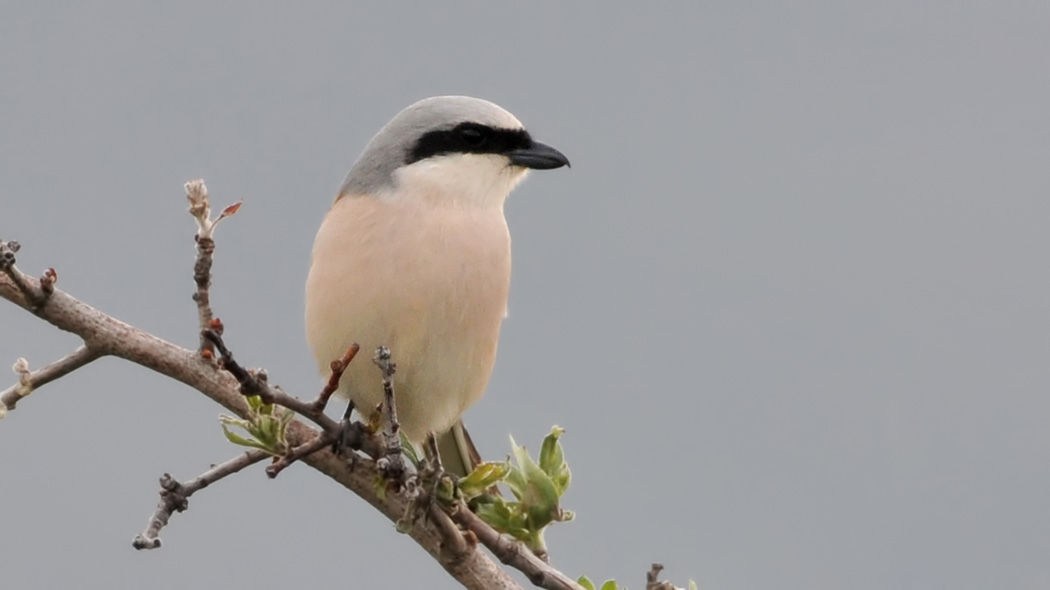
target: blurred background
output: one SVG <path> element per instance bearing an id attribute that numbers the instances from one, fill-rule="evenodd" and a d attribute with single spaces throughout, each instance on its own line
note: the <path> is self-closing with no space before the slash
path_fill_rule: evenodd
<path id="1" fill-rule="evenodd" d="M 533 175 L 506 204 L 516 255 L 509 313 L 489 394 L 465 416 L 479 445 L 493 459 L 509 452 L 508 433 L 534 450 L 553 424 L 561 425 L 574 480 L 564 504 L 579 516 L 547 534 L 556 567 L 640 589 L 652 560 L 681 586 L 691 577 L 704 589 L 1050 588 L 1050 335 L 1047 219 L 1050 214 L 1050 3 L 907 2 L 471 3 L 350 5 L 344 2 L 0 3 L 0 237 L 21 241 L 20 268 L 35 275 L 53 265 L 62 289 L 128 322 L 190 348 L 197 342 L 192 278 L 194 223 L 185 210 L 184 181 L 204 177 L 217 207 L 243 199 L 244 207 L 219 230 L 212 303 L 239 361 L 268 369 L 272 381 L 305 398 L 321 387 L 302 329 L 302 292 L 314 233 L 348 169 L 370 137 L 401 108 L 425 96 L 454 93 L 485 97 L 511 110 L 539 138 L 571 156 L 573 169 Z M 139 554 L 129 545 L 153 511 L 161 473 L 187 479 L 238 452 L 221 435 L 216 404 L 177 383 L 109 358 L 36 392 L 0 423 L 0 546 L 9 588 L 457 587 L 436 564 L 363 502 L 304 466 L 267 481 L 260 466 L 203 492 L 164 530 L 164 549 Z M 0 302 L 0 362 L 24 356 L 38 368 L 74 349 L 77 340 Z"/>

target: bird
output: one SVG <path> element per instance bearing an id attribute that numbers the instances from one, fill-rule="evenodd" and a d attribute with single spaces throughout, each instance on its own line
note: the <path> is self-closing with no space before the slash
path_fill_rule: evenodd
<path id="1" fill-rule="evenodd" d="M 481 460 L 460 420 L 464 411 L 483 396 L 494 368 L 501 325 L 506 315 L 511 273 L 511 239 L 503 207 L 510 192 L 533 170 L 558 169 L 571 163 L 561 151 L 535 140 L 514 115 L 490 101 L 466 96 L 437 96 L 418 101 L 403 109 L 372 138 L 350 169 L 316 235 L 305 291 L 305 324 L 308 344 L 322 374 L 355 342 L 365 351 L 387 346 L 397 367 L 394 377 L 395 405 L 401 433 L 415 444 L 434 434 L 445 471 L 464 476 Z M 346 398 L 360 410 L 378 407 L 383 398 L 382 373 L 369 363 L 350 363 L 335 394 Z"/>

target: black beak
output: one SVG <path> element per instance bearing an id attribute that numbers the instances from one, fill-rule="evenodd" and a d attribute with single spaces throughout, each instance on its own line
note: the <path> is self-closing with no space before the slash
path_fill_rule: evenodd
<path id="1" fill-rule="evenodd" d="M 530 147 L 511 151 L 506 154 L 511 164 L 527 168 L 544 170 L 559 168 L 563 166 L 570 166 L 568 158 L 558 150 L 542 143 L 533 141 Z"/>

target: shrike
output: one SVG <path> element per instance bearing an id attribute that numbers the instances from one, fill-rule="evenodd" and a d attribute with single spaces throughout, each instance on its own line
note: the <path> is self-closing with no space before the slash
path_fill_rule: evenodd
<path id="1" fill-rule="evenodd" d="M 323 374 L 356 341 L 368 354 L 381 344 L 391 349 L 396 364 L 395 401 L 402 432 L 413 442 L 421 442 L 429 432 L 438 435 L 441 457 L 449 471 L 463 475 L 472 468 L 476 456 L 458 418 L 483 395 L 495 362 L 500 326 L 506 313 L 511 267 L 510 237 L 503 209 L 506 197 L 531 169 L 554 169 L 570 164 L 562 152 L 534 140 L 512 114 L 491 102 L 465 96 L 442 96 L 422 100 L 401 111 L 371 140 L 348 174 L 316 237 L 306 289 L 306 327 L 308 342 Z M 381 373 L 370 362 L 354 362 L 343 377 L 338 392 L 367 413 L 382 401 Z"/>

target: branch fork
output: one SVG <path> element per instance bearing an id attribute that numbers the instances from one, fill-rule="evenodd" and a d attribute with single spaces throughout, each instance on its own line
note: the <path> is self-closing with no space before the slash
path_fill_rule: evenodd
<path id="1" fill-rule="evenodd" d="M 196 478 L 184 484 L 177 481 L 167 472 L 160 479 L 160 500 L 145 530 L 134 538 L 132 543 L 134 548 L 141 550 L 160 548 L 162 543 L 158 533 L 166 525 L 174 512 L 184 512 L 188 507 L 188 500 L 194 493 L 223 478 L 233 474 L 253 464 L 268 458 L 269 454 L 260 450 L 249 450 L 221 464 L 216 465 Z"/>
<path id="2" fill-rule="evenodd" d="M 3 272 L 21 295 L 30 304 L 26 307 L 32 312 L 39 315 L 40 310 L 48 300 L 54 291 L 54 286 L 57 281 L 57 273 L 53 268 L 49 268 L 39 280 L 35 281 L 20 271 L 16 266 L 16 254 L 22 246 L 16 241 L 5 241 L 0 238 L 0 272 Z"/>

